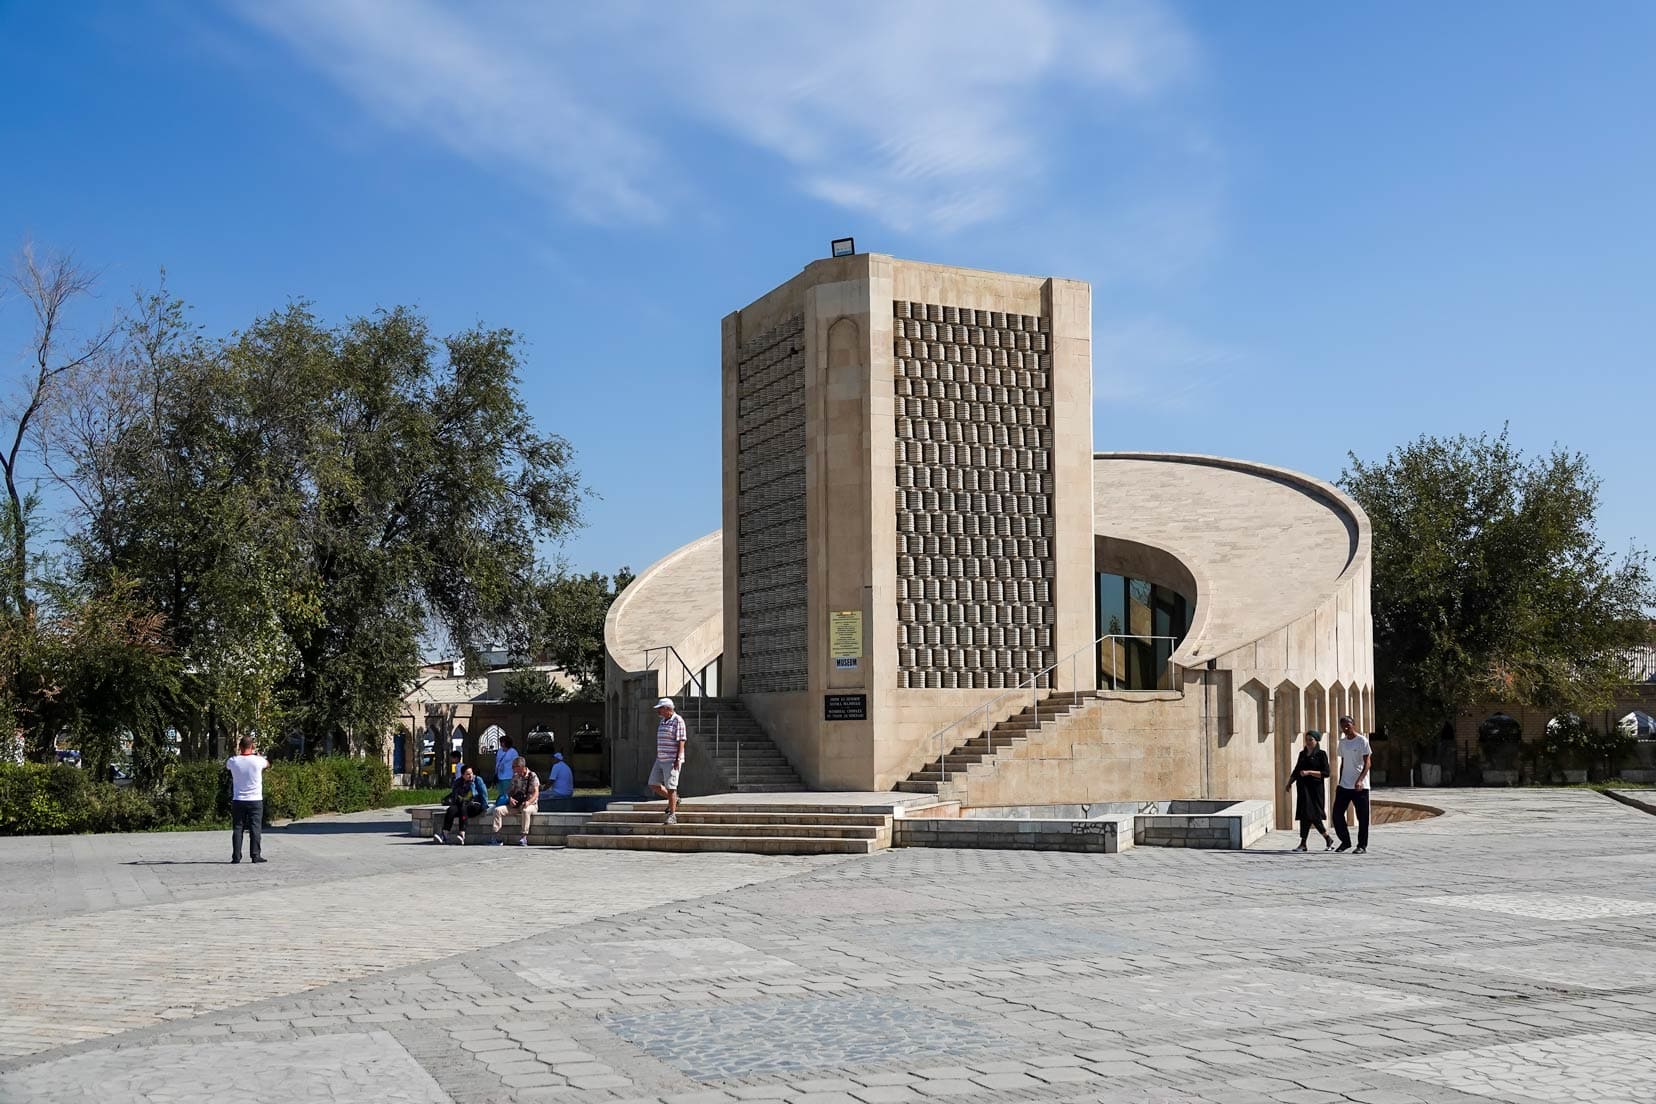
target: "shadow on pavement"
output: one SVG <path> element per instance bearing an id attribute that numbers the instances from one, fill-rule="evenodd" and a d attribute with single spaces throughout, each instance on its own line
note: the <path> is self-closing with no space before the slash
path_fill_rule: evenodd
<path id="1" fill-rule="evenodd" d="M 265 833 L 278 833 L 288 835 L 326 835 L 349 834 L 408 835 L 408 823 L 406 817 L 358 821 L 309 821 L 297 822 L 281 827 L 270 826 L 265 828 Z"/>

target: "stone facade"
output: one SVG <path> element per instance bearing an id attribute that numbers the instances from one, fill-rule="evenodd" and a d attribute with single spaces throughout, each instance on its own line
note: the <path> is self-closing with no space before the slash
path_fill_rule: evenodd
<path id="1" fill-rule="evenodd" d="M 886 789 L 913 770 L 923 738 L 1092 639 L 1091 498 L 1084 474 L 1091 445 L 1089 292 L 1084 284 L 911 263 L 875 254 L 821 261 L 724 321 L 725 533 L 724 625 L 727 642 L 722 673 L 805 779 L 817 788 Z M 770 667 L 754 670 L 756 616 L 782 617 L 759 587 L 758 565 L 771 553 L 748 514 L 754 409 L 749 390 L 783 378 L 755 374 L 755 350 L 770 348 L 772 364 L 782 358 L 774 337 L 796 330 L 802 365 L 796 397 L 803 412 L 804 492 L 792 504 L 803 511 L 807 551 L 803 587 L 794 586 L 786 616 L 804 619 L 804 680 L 777 681 Z M 859 655 L 830 640 L 831 628 L 851 622 L 860 627 Z M 829 696 L 858 706 L 830 719 Z M 1065 471 L 1082 476 L 1062 490 Z"/>
<path id="2" fill-rule="evenodd" d="M 647 747 L 647 698 L 686 689 L 692 671 L 716 663 L 725 693 L 736 692 L 807 785 L 816 790 L 887 791 L 969 736 L 962 717 L 981 727 L 1011 717 L 1043 693 L 1097 689 L 1099 665 L 1121 645 L 1100 640 L 1096 591 L 1100 571 L 1145 580 L 1179 595 L 1191 611 L 1189 625 L 1153 691 L 1107 693 L 1060 732 L 1039 732 L 968 779 L 973 802 L 1002 804 L 1158 797 L 1279 801 L 1299 733 L 1350 711 L 1366 729 L 1374 716 L 1367 518 L 1336 488 L 1297 473 L 1214 457 L 1093 454 L 1090 288 L 1074 280 L 1010 275 L 861 255 L 820 261 L 722 321 L 724 529 L 645 572 L 617 603 L 606 631 L 616 738 Z M 645 660 L 649 647 L 673 644 L 676 669 Z M 723 586 L 711 591 L 716 556 Z"/>
<path id="3" fill-rule="evenodd" d="M 805 411 L 803 317 L 795 315 L 745 341 L 736 352 L 736 427 L 738 616 L 740 691 L 748 694 L 805 690 L 807 669 L 806 612 L 797 599 L 806 581 L 807 555 L 805 461 Z"/>
<path id="4" fill-rule="evenodd" d="M 894 305 L 894 407 L 897 511 L 898 685 L 903 688 L 999 688 L 1017 685 L 1054 662 L 1051 534 L 1053 529 L 1050 448 L 1050 319 L 898 300 Z"/>

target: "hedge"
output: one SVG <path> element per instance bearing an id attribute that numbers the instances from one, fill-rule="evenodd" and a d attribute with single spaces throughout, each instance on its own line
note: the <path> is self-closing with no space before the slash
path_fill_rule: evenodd
<path id="1" fill-rule="evenodd" d="M 221 762 L 172 762 L 158 792 L 150 793 L 94 779 L 89 772 L 66 766 L 35 764 L 0 764 L 0 835 L 21 835 L 137 831 L 161 828 L 205 827 L 229 820 L 229 773 Z M 389 767 L 379 759 L 333 757 L 301 762 L 274 762 L 264 777 L 264 819 L 296 819 L 326 812 L 351 812 L 384 806 L 392 787 Z"/>

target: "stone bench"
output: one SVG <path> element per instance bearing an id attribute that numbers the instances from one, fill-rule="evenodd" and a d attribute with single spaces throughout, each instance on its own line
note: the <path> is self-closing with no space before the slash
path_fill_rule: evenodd
<path id="1" fill-rule="evenodd" d="M 893 825 L 895 846 L 1067 851 L 1113 854 L 1132 847 L 1135 843 L 1134 818 L 1128 814 L 1087 819 L 1021 819 L 1002 817 L 977 817 L 943 818 L 921 817 L 896 819 Z"/>
<path id="2" fill-rule="evenodd" d="M 1274 810 L 1271 802 L 1264 801 L 1169 801 L 1161 812 L 1135 816 L 1134 839 L 1138 845 L 1216 849 L 1242 849 L 1263 838 L 1269 832 Z"/>
<path id="3" fill-rule="evenodd" d="M 529 836 L 530 846 L 564 846 L 568 836 L 582 832 L 594 814 L 590 812 L 538 812 L 533 819 Z M 409 806 L 410 835 L 430 840 L 441 826 L 446 809 L 443 805 Z M 483 813 L 468 820 L 466 845 L 487 844 L 493 840 L 492 809 L 486 809 Z M 502 828 L 503 843 L 515 845 L 518 833 L 518 821 L 509 814 Z"/>

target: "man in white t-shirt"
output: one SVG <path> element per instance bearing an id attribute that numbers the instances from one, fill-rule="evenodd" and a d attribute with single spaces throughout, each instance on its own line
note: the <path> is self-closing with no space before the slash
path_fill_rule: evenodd
<path id="1" fill-rule="evenodd" d="M 255 742 L 251 736 L 243 736 L 239 742 L 239 753 L 228 760 L 226 765 L 232 776 L 231 808 L 233 824 L 232 863 L 240 863 L 244 828 L 250 838 L 250 855 L 252 863 L 262 863 L 267 861 L 262 855 L 262 774 L 269 765 L 267 760 L 256 753 Z"/>
<path id="2" fill-rule="evenodd" d="M 1346 820 L 1347 807 L 1355 807 L 1358 826 L 1358 839 L 1354 854 L 1366 853 L 1370 820 L 1369 776 L 1372 754 L 1368 737 L 1356 731 L 1352 717 L 1343 716 L 1339 718 L 1341 736 L 1338 741 L 1339 775 L 1333 809 L 1334 827 L 1340 840 L 1339 853 L 1351 849 L 1351 842 Z"/>

